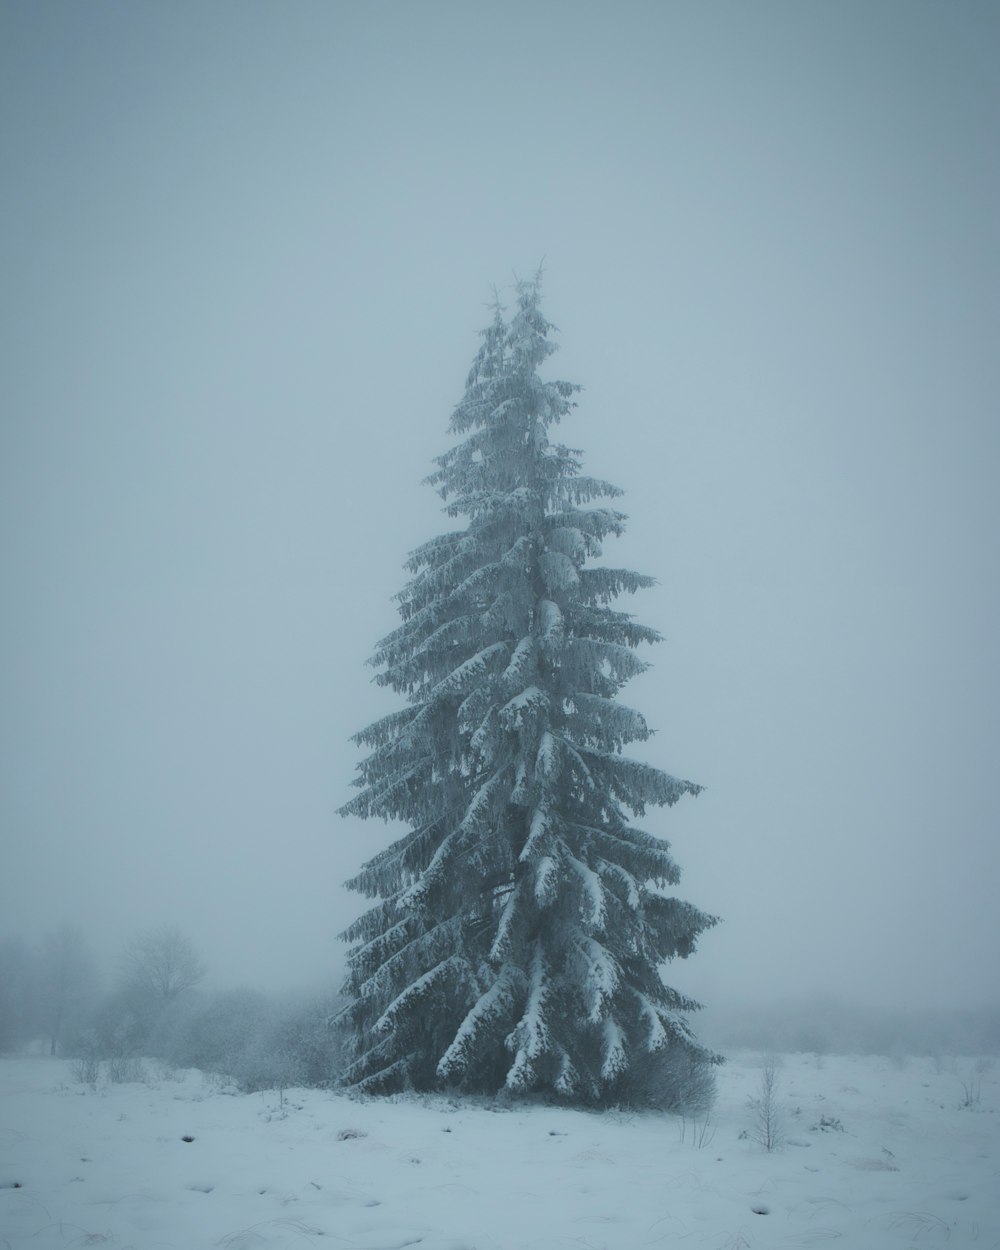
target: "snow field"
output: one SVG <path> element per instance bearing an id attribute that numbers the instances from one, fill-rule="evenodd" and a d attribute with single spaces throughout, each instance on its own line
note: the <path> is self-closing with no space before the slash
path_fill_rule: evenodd
<path id="1" fill-rule="evenodd" d="M 240 1096 L 198 1072 L 168 1074 L 149 1063 L 146 1083 L 92 1088 L 74 1082 L 69 1062 L 32 1057 L 0 1059 L 0 1250 L 103 1246 L 124 1250 L 254 1250 L 315 1247 L 342 1250 L 560 1250 L 615 1250 L 675 1246 L 711 1250 L 754 1250 L 834 1244 L 841 1250 L 897 1250 L 901 1248 L 996 1250 L 1000 1240 L 1000 1072 L 976 1061 L 791 1055 L 781 1058 L 776 1094 L 786 1143 L 770 1155 L 742 1134 L 753 1127 L 747 1100 L 758 1092 L 759 1059 L 740 1052 L 719 1072 L 719 1099 L 707 1122 L 651 1114 L 595 1113 L 516 1105 L 506 1110 L 437 1098 L 358 1101 L 314 1089 Z"/>

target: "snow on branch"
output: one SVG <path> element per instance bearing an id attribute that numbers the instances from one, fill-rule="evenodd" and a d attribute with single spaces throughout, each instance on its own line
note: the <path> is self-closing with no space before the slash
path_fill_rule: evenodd
<path id="1" fill-rule="evenodd" d="M 565 630 L 565 623 L 563 615 L 558 605 L 550 599 L 543 599 L 539 602 L 537 611 L 538 621 L 538 637 L 544 651 L 550 654 L 555 653 L 562 646 Z"/>
<path id="2" fill-rule="evenodd" d="M 437 1075 L 444 1080 L 453 1080 L 461 1076 L 476 1056 L 477 1045 L 481 1031 L 513 1014 L 524 992 L 525 980 L 523 971 L 506 963 L 498 973 L 495 981 L 477 1000 L 460 1025 L 453 1040 L 437 1065 Z"/>
<path id="3" fill-rule="evenodd" d="M 455 719 L 458 729 L 462 732 L 471 732 L 474 726 L 478 727 L 492 706 L 492 695 L 488 682 L 474 687 L 462 702 L 456 712 Z"/>
<path id="4" fill-rule="evenodd" d="M 490 664 L 497 658 L 507 652 L 510 643 L 501 641 L 492 644 L 478 652 L 460 665 L 429 691 L 428 698 L 435 702 L 450 698 L 462 693 L 480 680 L 486 673 Z"/>
<path id="5" fill-rule="evenodd" d="M 655 644 L 663 641 L 663 636 L 655 629 L 636 623 L 631 614 L 595 605 L 578 603 L 573 605 L 573 624 L 578 633 L 605 642 L 623 643 L 633 649 L 640 644 Z"/>
<path id="6" fill-rule="evenodd" d="M 556 551 L 544 551 L 539 558 L 539 567 L 543 583 L 549 593 L 567 590 L 576 587 L 580 579 L 580 575 L 575 564 L 568 556 Z"/>
<path id="7" fill-rule="evenodd" d="M 546 544 L 550 551 L 560 553 L 578 566 L 583 562 L 589 553 L 588 545 L 580 528 L 573 526 L 550 527 L 546 535 Z"/>
<path id="8" fill-rule="evenodd" d="M 395 817 L 403 811 L 411 784 L 430 771 L 431 761 L 430 756 L 425 756 L 410 767 L 398 773 L 393 774 L 381 788 L 371 787 L 365 790 L 339 809 L 338 815 L 351 815 L 367 818 L 374 814 Z"/>
<path id="9" fill-rule="evenodd" d="M 495 772 L 485 783 L 479 786 L 468 806 L 460 826 L 461 831 L 473 831 L 481 827 L 488 821 L 499 798 L 502 790 L 507 781 L 507 767 Z"/>
<path id="10" fill-rule="evenodd" d="M 411 706 L 389 714 L 352 736 L 351 741 L 358 745 L 380 746 L 394 740 L 399 731 L 414 717 L 415 711 Z"/>
<path id="11" fill-rule="evenodd" d="M 497 927 L 497 931 L 489 953 L 489 960 L 495 964 L 510 957 L 513 953 L 512 937 L 515 924 L 519 917 L 522 891 L 519 884 L 510 893 L 505 900 Z"/>
<path id="12" fill-rule="evenodd" d="M 470 741 L 470 750 L 488 764 L 494 759 L 499 742 L 500 734 L 500 727 L 498 715 L 495 705 L 491 705 L 483 719 L 473 734 Z"/>
<path id="13" fill-rule="evenodd" d="M 519 857 L 520 862 L 527 863 L 538 853 L 552 827 L 551 817 L 545 806 L 541 805 L 533 810 L 529 827 L 529 834 L 521 851 Z"/>
<path id="14" fill-rule="evenodd" d="M 384 898 L 382 902 L 364 912 L 338 936 L 342 940 L 352 942 L 369 942 L 396 924 L 400 913 L 399 904 L 403 891 Z"/>
<path id="15" fill-rule="evenodd" d="M 632 989 L 632 993 L 638 1004 L 640 1017 L 646 1024 L 647 1032 L 644 1040 L 647 1053 L 653 1053 L 666 1045 L 669 1039 L 667 1031 L 665 1030 L 660 1010 L 647 996 L 640 991 Z"/>
<path id="16" fill-rule="evenodd" d="M 647 804 L 658 806 L 673 806 L 684 794 L 697 795 L 704 788 L 696 783 L 676 778 L 651 765 L 624 757 L 616 753 L 605 753 L 581 747 L 580 752 L 589 763 L 593 774 L 599 777 L 610 792 L 637 815 L 642 815 Z"/>
<path id="17" fill-rule="evenodd" d="M 587 911 L 581 910 L 581 919 L 592 931 L 599 931 L 603 928 L 606 917 L 604 890 L 599 876 L 573 855 L 568 855 L 566 859 L 581 883 L 583 891 L 582 899 Z"/>
<path id="18" fill-rule="evenodd" d="M 345 883 L 346 887 L 371 896 L 392 892 L 409 884 L 423 866 L 440 831 L 439 822 L 435 821 L 410 831 L 366 863 L 356 876 Z"/>
<path id="19" fill-rule="evenodd" d="M 650 893 L 644 900 L 648 931 L 655 941 L 659 959 L 686 958 L 695 950 L 697 938 L 701 932 L 717 923 L 717 918 L 703 914 L 686 901 L 673 897 Z"/>
<path id="20" fill-rule="evenodd" d="M 605 947 L 591 937 L 581 936 L 576 943 L 576 953 L 584 961 L 584 975 L 582 981 L 590 1006 L 588 1017 L 592 1023 L 598 1023 L 605 1014 L 605 1004 L 610 1001 L 619 990 L 622 975 L 621 968 Z"/>
<path id="21" fill-rule="evenodd" d="M 587 670 L 610 673 L 617 687 L 648 669 L 647 663 L 637 657 L 632 649 L 614 642 L 576 636 L 567 648 L 574 663 Z"/>
<path id="22" fill-rule="evenodd" d="M 582 532 L 599 544 L 607 535 L 620 536 L 624 533 L 626 517 L 623 513 L 607 508 L 583 509 L 574 508 L 564 511 L 553 511 L 546 517 L 547 524 L 554 528 L 569 527 Z M 589 555 L 598 554 L 595 550 L 589 549 Z"/>
<path id="23" fill-rule="evenodd" d="M 379 967 L 381 963 L 403 948 L 411 939 L 416 929 L 416 917 L 408 915 L 387 930 L 379 933 L 372 939 L 352 949 L 348 956 L 348 962 L 358 984 L 367 981 L 373 969 Z"/>
<path id="24" fill-rule="evenodd" d="M 608 498 L 621 496 L 624 492 L 619 488 L 605 481 L 585 476 L 572 477 L 559 481 L 555 494 L 560 501 L 576 505 L 590 502 L 593 499 L 603 497 Z"/>
<path id="25" fill-rule="evenodd" d="M 552 733 L 546 730 L 541 737 L 536 756 L 535 769 L 536 777 L 545 781 L 550 781 L 557 775 L 559 768 L 559 753 L 556 740 Z"/>
<path id="26" fill-rule="evenodd" d="M 557 1052 L 560 1058 L 559 1069 L 554 1084 L 555 1090 L 563 1096 L 569 1098 L 579 1091 L 581 1083 L 579 1073 L 564 1048 L 559 1047 Z"/>
<path id="27" fill-rule="evenodd" d="M 460 827 L 444 837 L 420 878 L 408 889 L 399 896 L 398 906 L 402 909 L 419 909 L 433 886 L 442 878 L 449 862 L 458 852 L 462 844 L 464 830 Z"/>
<path id="28" fill-rule="evenodd" d="M 604 749 L 610 747 L 618 751 L 624 745 L 633 741 L 643 741 L 652 736 L 644 717 L 637 711 L 611 699 L 585 692 L 574 692 L 573 701 L 577 714 L 571 721 L 577 734 L 582 734 L 596 747 Z"/>
<path id="29" fill-rule="evenodd" d="M 543 909 L 551 905 L 557 895 L 559 883 L 558 867 L 556 861 L 550 856 L 546 855 L 539 860 L 535 870 L 534 896 L 538 906 Z"/>
<path id="30" fill-rule="evenodd" d="M 530 560 L 531 544 L 530 537 L 523 535 L 517 539 L 503 555 L 499 563 L 502 567 L 519 571 L 524 570 Z"/>
<path id="31" fill-rule="evenodd" d="M 378 1033 L 387 1032 L 402 1011 L 413 1008 L 418 1000 L 425 998 L 435 985 L 444 979 L 464 979 L 471 976 L 472 971 L 466 959 L 457 955 L 453 955 L 443 960 L 404 989 L 389 1005 L 373 1025 L 373 1032 Z"/>
<path id="32" fill-rule="evenodd" d="M 413 1056 L 407 1054 L 394 1060 L 390 1057 L 395 1053 L 390 1038 L 385 1038 L 372 1047 L 368 1048 L 363 1055 L 348 1067 L 341 1076 L 339 1083 L 356 1089 L 361 1093 L 378 1095 L 396 1087 L 398 1083 L 406 1083 L 408 1066 Z"/>
<path id="33" fill-rule="evenodd" d="M 499 716 L 502 724 L 508 729 L 518 729 L 522 727 L 526 717 L 532 717 L 549 708 L 549 697 L 537 686 L 531 685 L 512 698 L 500 709 Z"/>
<path id="34" fill-rule="evenodd" d="M 522 683 L 534 660 L 536 644 L 534 638 L 529 635 L 521 638 L 516 645 L 506 668 L 501 676 L 501 684 L 507 689 L 517 689 Z"/>
<path id="35" fill-rule="evenodd" d="M 583 787 L 585 791 L 592 793 L 598 789 L 596 782 L 581 752 L 576 749 L 573 745 L 564 738 L 558 736 L 557 740 L 564 756 L 572 766 L 571 770 L 574 777 Z"/>
<path id="36" fill-rule="evenodd" d="M 442 560 L 448 560 L 459 550 L 468 549 L 473 545 L 465 530 L 458 530 L 438 536 L 421 544 L 410 553 L 404 565 L 407 570 L 416 573 L 422 567 L 429 565 L 436 565 Z M 400 594 L 406 594 L 405 590 Z"/>
<path id="37" fill-rule="evenodd" d="M 528 998 L 523 1015 L 507 1039 L 507 1047 L 515 1052 L 515 1058 L 508 1072 L 505 1084 L 512 1091 L 529 1090 L 536 1076 L 537 1062 L 551 1046 L 550 1032 L 544 1014 L 548 993 L 548 976 L 540 944 L 536 940 L 530 965 Z"/>
<path id="38" fill-rule="evenodd" d="M 655 578 L 628 570 L 602 567 L 580 570 L 580 593 L 584 600 L 593 603 L 597 602 L 608 604 L 623 593 L 634 593 L 639 590 L 653 587 L 657 584 Z"/>
<path id="39" fill-rule="evenodd" d="M 596 864 L 597 871 L 606 881 L 610 880 L 618 884 L 624 891 L 624 899 L 630 910 L 634 912 L 639 910 L 641 903 L 639 886 L 634 876 L 623 868 L 620 864 L 611 863 L 603 859 L 597 859 Z"/>
<path id="40" fill-rule="evenodd" d="M 389 954 L 360 986 L 360 993 L 364 996 L 384 995 L 395 993 L 400 985 L 404 985 L 412 981 L 414 971 L 429 964 L 437 964 L 455 945 L 455 941 L 463 922 L 463 916 L 451 916 L 443 921 L 415 934 L 403 945 Z"/>
<path id="41" fill-rule="evenodd" d="M 602 1041 L 603 1057 L 601 1073 L 604 1080 L 611 1082 L 617 1079 L 629 1067 L 623 1032 L 615 1019 L 610 1016 L 604 1020 Z"/>

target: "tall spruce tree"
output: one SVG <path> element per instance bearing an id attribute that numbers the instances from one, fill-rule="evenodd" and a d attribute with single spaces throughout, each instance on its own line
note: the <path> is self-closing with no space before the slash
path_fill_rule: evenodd
<path id="1" fill-rule="evenodd" d="M 650 736 L 643 716 L 615 700 L 622 685 L 646 667 L 635 649 L 661 636 L 610 606 L 615 597 L 653 584 L 650 577 L 593 563 L 605 538 L 623 533 L 624 515 L 592 502 L 621 494 L 614 486 L 581 474 L 580 453 L 550 440 L 551 428 L 574 407 L 575 384 L 541 380 L 537 371 L 553 350 L 536 280 L 518 285 L 516 311 L 508 323 L 498 302 L 450 426 L 462 440 L 438 458 L 430 481 L 464 525 L 415 549 L 406 565 L 413 578 L 398 596 L 402 624 L 378 645 L 376 681 L 406 695 L 408 704 L 355 736 L 371 753 L 359 766 L 358 793 L 341 814 L 404 820 L 410 831 L 368 862 L 348 886 L 380 900 L 341 935 L 351 943 L 345 1014 L 354 1049 L 342 1083 L 372 1092 L 452 1088 L 470 1092 L 553 1093 L 586 1104 L 682 1102 L 692 1077 L 717 1060 L 694 1039 L 685 1016 L 699 1005 L 664 984 L 660 965 L 693 952 L 697 936 L 715 920 L 667 891 L 680 877 L 666 842 L 629 823 L 650 805 L 670 805 L 701 787 L 622 755 L 623 746 Z"/>

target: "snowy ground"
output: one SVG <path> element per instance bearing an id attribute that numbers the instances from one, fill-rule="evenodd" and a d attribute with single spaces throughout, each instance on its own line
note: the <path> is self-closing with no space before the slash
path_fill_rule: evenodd
<path id="1" fill-rule="evenodd" d="M 419 1245 L 422 1250 L 631 1250 L 645 1246 L 749 1250 L 834 1244 L 841 1250 L 1000 1248 L 1000 1078 L 1000 1071 L 970 1061 L 784 1056 L 777 1082 L 787 1142 L 770 1155 L 740 1133 L 751 1125 L 746 1100 L 758 1089 L 758 1058 L 737 1053 L 720 1073 L 720 1098 L 707 1126 L 654 1115 L 594 1114 L 544 1108 L 498 1110 L 437 1100 L 357 1101 L 315 1090 L 259 1095 L 235 1095 L 195 1071 L 172 1076 L 149 1063 L 146 1083 L 89 1088 L 73 1081 L 70 1063 L 33 1057 L 0 1060 L 0 1250 L 95 1246 L 147 1250 L 268 1249 L 388 1250 Z"/>

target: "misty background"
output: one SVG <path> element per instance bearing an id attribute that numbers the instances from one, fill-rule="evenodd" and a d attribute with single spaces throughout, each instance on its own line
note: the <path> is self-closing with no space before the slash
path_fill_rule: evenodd
<path id="1" fill-rule="evenodd" d="M 191 936 L 217 984 L 277 990 L 338 985 L 345 949 L 336 936 L 365 904 L 340 885 L 399 831 L 339 818 L 359 756 L 349 736 L 397 705 L 363 662 L 391 628 L 408 550 L 452 526 L 424 477 L 441 451 L 492 297 L 545 260 L 544 311 L 561 330 L 549 373 L 585 387 L 559 437 L 583 450 L 585 470 L 622 486 L 630 528 L 604 555 L 660 580 L 624 606 L 667 636 L 625 696 L 659 731 L 642 754 L 706 791 L 645 822 L 670 840 L 683 873 L 680 894 L 724 920 L 668 979 L 711 1007 L 830 997 L 870 1007 L 972 1009 L 998 1001 L 1000 601 L 1000 352 L 1000 10 L 990 3 L 523 3 L 7 2 L 0 5 L 0 316 L 0 934 L 35 942 L 63 923 L 79 925 L 107 965 L 134 932 L 169 923 Z"/>

